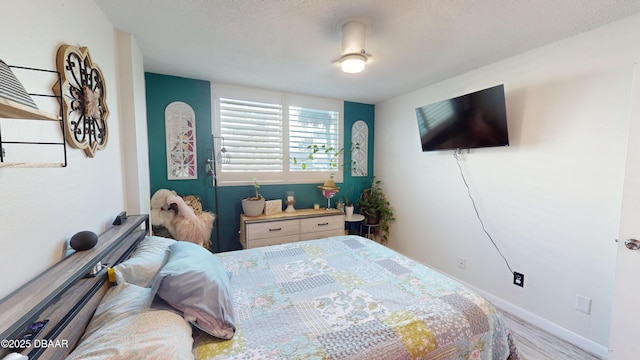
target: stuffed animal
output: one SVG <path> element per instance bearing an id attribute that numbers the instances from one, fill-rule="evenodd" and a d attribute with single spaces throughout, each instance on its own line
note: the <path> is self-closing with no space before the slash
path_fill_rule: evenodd
<path id="1" fill-rule="evenodd" d="M 150 219 L 151 224 L 155 226 L 162 226 L 166 227 L 171 221 L 175 217 L 176 213 L 170 206 L 171 206 L 167 201 L 168 196 L 175 196 L 177 192 L 166 189 L 158 189 L 151 198 L 150 203 L 151 206 Z"/>
<path id="2" fill-rule="evenodd" d="M 163 226 L 167 229 L 174 239 L 184 241 L 192 242 L 207 248 L 210 248 L 210 237 L 213 226 L 215 215 L 209 212 L 203 212 L 201 204 L 198 198 L 192 195 L 188 196 L 188 201 L 199 211 L 197 216 L 193 208 L 186 203 L 184 199 L 176 194 L 176 192 L 166 189 L 160 189 L 154 193 L 151 199 L 151 224 L 155 226 Z"/>
<path id="3" fill-rule="evenodd" d="M 202 205 L 199 197 L 194 195 L 184 195 L 186 196 L 182 196 L 182 197 L 184 201 L 193 211 L 196 216 L 198 216 L 203 213 L 202 209 Z"/>

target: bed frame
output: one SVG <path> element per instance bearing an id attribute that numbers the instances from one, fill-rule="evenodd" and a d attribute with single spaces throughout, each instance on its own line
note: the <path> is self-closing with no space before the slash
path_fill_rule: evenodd
<path id="1" fill-rule="evenodd" d="M 18 352 L 32 359 L 60 359 L 65 357 L 74 349 L 100 301 L 109 287 L 106 268 L 111 267 L 126 259 L 136 246 L 149 232 L 149 218 L 147 214 L 130 216 L 123 222 L 110 228 L 100 235 L 96 246 L 89 250 L 74 253 L 51 267 L 0 301 L 0 359 L 12 352 Z M 95 268 L 101 270 L 93 276 L 88 274 Z M 31 329 L 42 327 L 37 333 Z M 15 348 L 16 344 L 24 348 Z"/>

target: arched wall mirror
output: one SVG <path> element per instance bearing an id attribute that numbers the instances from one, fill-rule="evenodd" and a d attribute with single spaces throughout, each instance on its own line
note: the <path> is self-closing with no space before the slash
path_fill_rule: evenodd
<path id="1" fill-rule="evenodd" d="M 351 170 L 351 176 L 368 176 L 368 125 L 362 120 L 358 120 L 352 125 L 351 140 L 352 147 L 351 148 L 352 153 L 351 156 L 352 163 Z"/>
<path id="2" fill-rule="evenodd" d="M 183 102 L 173 102 L 165 108 L 165 121 L 167 164 L 168 180 L 198 179 L 197 168 L 196 135 L 195 113 L 192 107 Z"/>

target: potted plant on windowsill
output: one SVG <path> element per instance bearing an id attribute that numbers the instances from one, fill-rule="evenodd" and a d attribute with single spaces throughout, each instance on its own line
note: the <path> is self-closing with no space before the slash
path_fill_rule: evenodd
<path id="1" fill-rule="evenodd" d="M 255 196 L 242 199 L 242 208 L 245 215 L 252 217 L 259 216 L 264 211 L 265 201 L 264 197 L 259 194 L 258 190 L 260 186 L 258 183 L 256 178 L 252 178 L 254 190 L 255 190 Z"/>
<path id="2" fill-rule="evenodd" d="M 365 189 L 362 194 L 358 202 L 358 205 L 361 213 L 367 218 L 366 223 L 370 225 L 377 225 L 374 231 L 374 236 L 379 237 L 382 243 L 387 242 L 389 233 L 389 226 L 391 221 L 395 220 L 393 210 L 390 203 L 387 199 L 380 185 L 382 181 L 373 179 L 371 187 Z"/>

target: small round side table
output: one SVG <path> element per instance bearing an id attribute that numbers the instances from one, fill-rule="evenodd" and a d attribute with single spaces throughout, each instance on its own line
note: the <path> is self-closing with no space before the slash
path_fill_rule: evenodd
<path id="1" fill-rule="evenodd" d="M 354 224 L 356 225 L 359 223 L 358 235 L 362 236 L 362 224 L 365 218 L 363 215 L 359 214 L 354 214 L 351 216 L 347 216 L 345 217 L 345 221 L 347 229 L 347 232 L 350 233 L 350 229 Z"/>
<path id="2" fill-rule="evenodd" d="M 381 224 L 367 224 L 369 223 L 363 225 L 367 227 L 367 231 L 366 238 L 370 239 L 375 241 L 375 228 L 376 228 Z M 374 229 L 372 233 L 372 228 Z"/>

